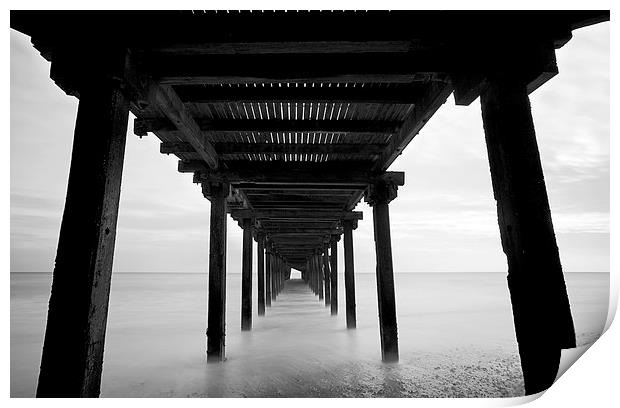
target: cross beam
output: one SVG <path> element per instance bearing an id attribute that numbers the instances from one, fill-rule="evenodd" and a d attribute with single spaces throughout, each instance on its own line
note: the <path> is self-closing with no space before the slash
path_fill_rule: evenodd
<path id="1" fill-rule="evenodd" d="M 198 182 L 211 181 L 222 181 L 232 183 L 253 183 L 313 185 L 320 184 L 328 185 L 333 184 L 337 185 L 364 186 L 381 181 L 389 181 L 399 186 L 404 185 L 404 172 L 371 172 L 366 162 L 357 162 L 352 160 L 345 163 L 339 162 L 307 163 L 267 163 L 253 162 L 249 164 L 239 164 L 233 168 L 231 163 L 228 170 L 213 172 L 205 168 L 204 164 L 194 161 L 179 161 L 179 172 L 203 172 L 194 180 Z"/>
<path id="2" fill-rule="evenodd" d="M 223 154 L 227 155 L 236 154 L 347 154 L 370 155 L 380 154 L 386 145 L 378 143 L 348 143 L 326 144 L 296 143 L 227 143 L 213 143 L 214 148 L 218 154 Z M 163 142 L 160 146 L 160 152 L 164 154 L 196 153 L 193 147 L 190 143 L 182 142 Z"/>
<path id="3" fill-rule="evenodd" d="M 240 119 L 216 120 L 205 118 L 194 118 L 200 131 L 229 133 L 244 132 L 285 132 L 308 133 L 317 132 L 347 134 L 351 133 L 360 134 L 394 134 L 398 129 L 401 123 L 394 121 L 366 120 L 297 120 L 275 119 Z M 134 133 L 139 136 L 145 136 L 148 132 L 171 131 L 177 130 L 177 122 L 168 116 L 168 119 L 160 117 L 156 118 L 134 119 Z"/>
<path id="4" fill-rule="evenodd" d="M 182 101 L 196 103 L 247 103 L 276 102 L 318 103 L 322 102 L 331 103 L 396 104 L 415 104 L 422 93 L 425 85 L 421 84 L 404 85 L 397 87 L 384 88 L 353 86 L 352 84 L 315 86 L 303 84 L 297 84 L 285 86 L 263 85 L 257 87 L 235 86 L 176 86 L 175 88 Z"/>

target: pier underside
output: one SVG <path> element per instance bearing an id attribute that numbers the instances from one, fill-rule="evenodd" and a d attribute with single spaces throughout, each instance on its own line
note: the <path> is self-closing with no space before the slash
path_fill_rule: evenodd
<path id="1" fill-rule="evenodd" d="M 226 215 L 230 215 L 243 230 L 242 330 L 251 330 L 253 304 L 261 317 L 276 302 L 293 268 L 301 271 L 303 280 L 334 314 L 344 311 L 348 329 L 356 328 L 353 233 L 363 214 L 355 209 L 363 198 L 373 209 L 377 289 L 382 361 L 399 362 L 399 352 L 389 215 L 389 207 L 406 175 L 389 167 L 452 94 L 458 105 L 467 105 L 481 96 L 482 114 L 502 242 L 508 265 L 508 281 L 527 395 L 549 388 L 556 376 L 560 350 L 575 346 L 573 324 L 553 228 L 531 113 L 528 95 L 558 73 L 554 51 L 569 41 L 574 29 L 609 19 L 609 12 L 441 12 L 437 11 L 305 12 L 49 12 L 20 12 L 11 13 L 11 27 L 32 37 L 32 43 L 51 64 L 50 76 L 63 91 L 80 99 L 65 211 L 60 235 L 37 396 L 99 396 L 109 290 L 128 112 L 135 114 L 135 135 L 159 138 L 161 153 L 178 156 L 178 172 L 191 173 L 211 204 L 207 346 L 208 362 L 225 361 Z M 343 241 L 345 306 L 339 310 L 337 247 Z M 258 243 L 258 299 L 252 299 L 253 239 Z"/>

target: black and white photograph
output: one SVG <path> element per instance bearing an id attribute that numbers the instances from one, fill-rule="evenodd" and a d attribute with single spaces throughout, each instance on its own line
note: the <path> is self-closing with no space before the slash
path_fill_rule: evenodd
<path id="1" fill-rule="evenodd" d="M 231 10 L 223 3 L 209 10 L 10 10 L 9 74 L 10 174 L 10 283 L 10 379 L 10 398 L 490 398 L 515 402 L 541 395 L 565 374 L 607 330 L 615 312 L 610 256 L 610 10 L 414 10 L 260 9 Z M 607 374 L 599 371 L 588 374 L 594 383 Z"/>

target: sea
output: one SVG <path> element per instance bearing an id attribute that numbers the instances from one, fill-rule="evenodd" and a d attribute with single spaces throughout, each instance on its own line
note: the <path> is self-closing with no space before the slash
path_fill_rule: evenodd
<path id="1" fill-rule="evenodd" d="M 256 274 L 253 283 L 253 329 L 249 333 L 240 331 L 241 275 L 232 273 L 227 275 L 226 359 L 224 363 L 206 364 L 207 273 L 114 273 L 112 281 L 101 390 L 101 397 L 511 397 L 523 395 L 524 391 L 505 273 L 395 273 L 395 279 L 400 361 L 394 365 L 381 363 L 375 274 L 356 274 L 357 330 L 346 329 L 343 275 L 339 273 L 339 313 L 335 317 L 294 271 L 282 292 L 263 316 L 257 316 L 256 297 Z M 35 395 L 52 275 L 48 273 L 10 273 L 10 397 L 31 397 Z M 604 330 L 608 310 L 610 281 L 608 273 L 565 273 L 579 347 L 594 342 Z"/>

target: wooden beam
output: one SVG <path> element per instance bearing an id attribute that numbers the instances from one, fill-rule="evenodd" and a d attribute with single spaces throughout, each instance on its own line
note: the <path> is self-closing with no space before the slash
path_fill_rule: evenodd
<path id="1" fill-rule="evenodd" d="M 310 219 L 288 218 L 264 218 L 256 220 L 261 229 L 288 228 L 315 228 L 322 229 L 337 228 L 338 219 L 332 219 L 327 220 L 319 219 Z M 232 212 L 232 217 L 237 217 L 236 213 Z M 238 210 L 242 212 L 246 210 Z"/>
<path id="2" fill-rule="evenodd" d="M 308 209 L 325 209 L 327 208 L 335 210 L 344 210 L 344 203 L 335 201 L 329 202 L 307 202 L 295 201 L 293 202 L 266 202 L 260 203 L 254 202 L 252 205 L 253 208 L 257 210 L 262 209 L 301 209 L 299 210 Z"/>
<path id="3" fill-rule="evenodd" d="M 201 132 L 200 128 L 186 109 L 183 103 L 178 97 L 172 87 L 151 82 L 147 89 L 147 100 L 153 105 L 158 107 L 167 118 L 169 123 L 171 123 L 175 130 L 181 131 L 187 140 L 208 166 L 212 169 L 218 169 L 218 155 L 206 136 Z M 138 135 L 146 134 L 143 127 L 139 126 L 142 119 L 136 119 L 134 129 Z"/>
<path id="4" fill-rule="evenodd" d="M 264 228 L 264 231 L 270 235 L 273 238 L 277 237 L 286 238 L 292 237 L 292 238 L 309 235 L 315 236 L 315 235 L 319 236 L 339 234 L 343 234 L 341 230 L 326 228 L 321 229 L 303 228 Z"/>
<path id="5" fill-rule="evenodd" d="M 528 94 L 532 92 L 558 74 L 558 70 L 553 42 L 548 39 L 539 38 L 535 41 L 527 43 L 521 39 L 518 43 L 506 44 L 495 53 L 492 60 L 488 62 L 488 50 L 476 49 L 474 56 L 470 53 L 460 57 L 469 60 L 469 67 L 465 72 L 455 73 L 450 77 L 454 88 L 454 96 L 456 105 L 468 105 L 484 92 L 488 84 L 488 78 L 495 76 L 499 73 L 506 76 L 522 78 L 526 82 Z"/>
<path id="6" fill-rule="evenodd" d="M 344 154 L 375 155 L 381 153 L 386 145 L 374 143 L 348 143 L 326 144 L 290 143 L 214 143 L 213 146 L 218 154 L 273 154 L 277 153 L 298 154 Z M 162 142 L 160 146 L 160 153 L 165 154 L 195 153 L 193 146 L 185 142 Z"/>
<path id="7" fill-rule="evenodd" d="M 355 219 L 359 220 L 363 219 L 363 213 L 359 211 L 348 212 L 328 210 L 244 210 L 238 210 L 231 214 L 236 218 L 244 218 L 248 217 L 258 219 L 266 219 L 270 220 L 281 219 L 292 219 L 296 221 L 305 219 L 313 221 L 325 220 Z"/>
<path id="8" fill-rule="evenodd" d="M 187 85 L 233 83 L 299 82 L 411 83 L 417 81 L 428 81 L 432 79 L 442 79 L 450 66 L 451 54 L 441 47 L 413 53 L 374 53 L 352 54 L 339 53 L 303 54 L 223 55 L 198 55 L 186 56 L 150 55 L 147 64 L 153 77 L 163 84 L 172 85 Z"/>
<path id="9" fill-rule="evenodd" d="M 174 87 L 183 102 L 202 103 L 241 103 L 280 102 L 315 103 L 319 102 L 334 103 L 392 104 L 416 104 L 424 89 L 423 85 L 417 84 L 394 86 L 387 88 L 353 86 L 353 84 L 314 86 L 303 84 L 280 86 L 269 84 L 255 87 L 239 86 L 187 86 L 181 85 Z"/>
<path id="10" fill-rule="evenodd" d="M 464 75 L 456 74 L 452 77 L 452 83 L 454 90 L 455 105 L 468 106 L 477 98 L 487 85 L 485 77 L 480 74 L 473 73 Z"/>
<path id="11" fill-rule="evenodd" d="M 346 41 L 268 41 L 246 42 L 198 42 L 169 44 L 159 47 L 154 51 L 158 54 L 173 55 L 232 55 L 255 54 L 314 54 L 337 53 L 388 53 L 407 52 L 416 47 L 413 41 L 402 40 L 384 41 Z"/>
<path id="12" fill-rule="evenodd" d="M 317 193 L 323 193 L 328 194 L 332 192 L 337 194 L 349 192 L 350 193 L 364 190 L 364 186 L 347 186 L 346 184 L 340 185 L 335 185 L 331 184 L 327 185 L 321 185 L 319 184 L 315 185 L 305 184 L 301 185 L 297 184 L 264 184 L 242 183 L 236 183 L 234 187 L 246 191 L 247 194 L 253 194 L 265 191 L 270 192 L 283 191 Z"/>
<path id="13" fill-rule="evenodd" d="M 382 152 L 386 145 L 377 143 L 333 143 L 329 144 L 283 143 L 217 143 L 215 146 L 217 152 L 221 154 L 272 154 L 276 153 L 297 154 L 344 154 L 367 155 L 376 155 Z"/>
<path id="14" fill-rule="evenodd" d="M 191 131 L 230 133 L 243 132 L 296 132 L 300 133 L 317 132 L 347 134 L 351 133 L 360 134 L 394 134 L 402 124 L 394 121 L 366 120 L 296 120 L 274 119 L 225 119 L 215 120 L 207 118 L 192 118 L 188 115 L 184 120 L 191 119 L 198 126 Z M 185 131 L 185 128 L 180 128 L 176 118 L 169 116 L 169 120 L 165 118 L 139 118 L 134 121 L 134 132 L 140 136 L 152 132 L 181 130 Z M 168 86 L 168 90 L 173 89 Z M 204 134 L 201 138 L 205 138 Z"/>
<path id="15" fill-rule="evenodd" d="M 419 104 L 415 105 L 406 118 L 398 133 L 391 138 L 389 145 L 375 164 L 374 169 L 378 171 L 387 169 L 402 152 L 413 138 L 418 134 L 423 127 L 439 108 L 447 99 L 452 91 L 452 85 L 444 83 L 429 83 L 426 95 Z"/>
<path id="16" fill-rule="evenodd" d="M 199 181 L 221 180 L 233 183 L 252 183 L 313 185 L 320 184 L 354 185 L 365 186 L 381 179 L 390 178 L 398 185 L 404 185 L 404 172 L 374 172 L 370 171 L 368 162 L 350 160 L 350 161 L 315 163 L 277 163 L 269 162 L 235 163 L 229 162 L 229 169 L 216 172 L 205 172 L 199 177 Z M 183 166 L 191 166 L 191 162 L 184 162 Z"/>
<path id="17" fill-rule="evenodd" d="M 246 194 L 249 200 L 255 203 L 284 202 L 295 202 L 299 201 L 308 202 L 316 202 L 320 203 L 327 202 L 344 202 L 350 197 L 351 193 L 347 192 L 343 194 L 336 194 L 332 195 L 326 194 L 287 194 L 287 192 L 277 193 L 271 194 L 267 193 L 261 194 Z"/>
<path id="18" fill-rule="evenodd" d="M 183 173 L 206 172 L 210 169 L 208 167 L 203 160 L 192 160 L 188 161 L 180 160 L 178 163 L 178 172 Z"/>
<path id="19" fill-rule="evenodd" d="M 262 190 L 257 191 L 246 191 L 246 196 L 254 200 L 310 200 L 323 201 L 336 198 L 341 199 L 346 199 L 352 195 L 355 191 L 347 190 L 335 190 L 331 195 L 329 190 L 321 192 L 322 191 L 316 191 L 308 192 L 299 190 L 285 191 L 274 193 Z"/>

